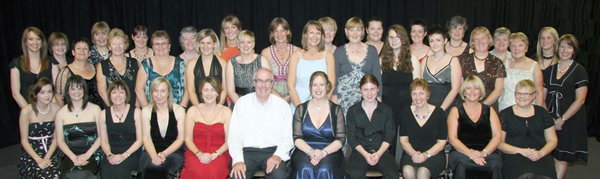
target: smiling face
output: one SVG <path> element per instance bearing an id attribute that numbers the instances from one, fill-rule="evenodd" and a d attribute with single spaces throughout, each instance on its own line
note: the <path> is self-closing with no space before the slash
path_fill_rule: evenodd
<path id="1" fill-rule="evenodd" d="M 152 47 L 156 56 L 168 56 L 171 46 L 170 42 L 165 38 L 161 37 L 157 37 L 152 40 Z"/>
<path id="2" fill-rule="evenodd" d="M 309 47 L 317 48 L 322 38 L 321 30 L 320 32 L 314 25 L 310 25 L 305 35 L 307 40 L 307 43 Z"/>
<path id="3" fill-rule="evenodd" d="M 460 25 L 459 25 L 452 28 L 449 31 L 450 38 L 455 41 L 462 41 L 463 37 L 464 39 L 465 30 L 464 26 Z"/>
<path id="4" fill-rule="evenodd" d="M 112 104 L 115 105 L 121 105 L 125 104 L 126 99 L 127 95 L 127 93 L 124 88 L 118 87 L 116 88 L 114 88 L 110 93 L 110 99 Z"/>
<path id="5" fill-rule="evenodd" d="M 238 48 L 239 48 L 242 55 L 249 55 L 254 54 L 254 50 L 255 42 L 253 38 L 246 36 L 240 36 L 238 43 Z"/>
<path id="6" fill-rule="evenodd" d="M 379 90 L 378 86 L 376 84 L 369 82 L 368 82 L 364 84 L 360 87 L 360 89 L 362 97 L 365 102 L 372 103 L 376 102 L 376 100 Z"/>
<path id="7" fill-rule="evenodd" d="M 528 49 L 528 47 L 526 43 L 518 39 L 512 39 L 514 40 L 510 40 L 510 48 L 512 57 L 518 59 L 524 57 Z"/>
<path id="8" fill-rule="evenodd" d="M 487 52 L 490 46 L 490 40 L 492 40 L 488 38 L 488 36 L 483 33 L 477 33 L 473 38 L 473 42 L 475 51 L 478 52 Z"/>
<path id="9" fill-rule="evenodd" d="M 272 36 L 276 43 L 282 44 L 284 43 L 288 43 L 288 38 L 287 38 L 291 31 L 284 29 L 284 27 L 280 24 L 272 31 L 270 35 Z"/>
<path id="10" fill-rule="evenodd" d="M 336 32 L 332 26 L 325 24 L 323 24 L 324 34 L 325 32 L 324 36 L 325 36 L 323 40 L 324 40 L 325 43 L 330 44 L 332 43 L 335 37 L 336 33 Z"/>
<path id="11" fill-rule="evenodd" d="M 465 100 L 465 101 L 472 102 L 477 102 L 480 100 L 481 94 L 481 89 L 478 87 L 474 85 L 469 85 L 464 88 L 464 93 L 463 93 Z"/>
<path id="12" fill-rule="evenodd" d="M 67 49 L 67 45 L 65 41 L 65 39 L 58 39 L 54 41 L 51 47 L 52 53 L 59 56 L 62 56 L 66 55 Z"/>
<path id="13" fill-rule="evenodd" d="M 497 51 L 506 51 L 508 49 L 509 43 L 508 38 L 508 34 L 499 34 L 495 36 L 494 41 L 494 47 L 496 50 Z"/>
<path id="14" fill-rule="evenodd" d="M 196 44 L 196 37 L 194 33 L 183 33 L 181 36 L 181 44 L 183 48 L 184 51 L 191 51 L 195 50 Z"/>
<path id="15" fill-rule="evenodd" d="M 547 31 L 542 31 L 540 35 L 539 42 L 540 43 L 543 50 L 554 50 L 555 44 L 556 43 L 558 39 L 555 39 L 551 32 Z"/>
<path id="16" fill-rule="evenodd" d="M 84 42 L 77 42 L 72 50 L 72 55 L 73 55 L 75 60 L 78 60 L 87 61 L 90 55 L 90 52 L 88 44 Z"/>
<path id="17" fill-rule="evenodd" d="M 203 56 L 209 56 L 213 54 L 213 51 L 215 47 L 215 41 L 209 36 L 206 37 L 200 40 L 200 42 L 198 43 L 200 51 Z"/>
<path id="18" fill-rule="evenodd" d="M 82 86 L 77 84 L 71 84 L 68 89 L 68 92 L 67 92 L 72 102 L 78 101 L 82 101 L 83 100 L 84 90 Z"/>
<path id="19" fill-rule="evenodd" d="M 358 43 L 362 41 L 364 33 L 364 28 L 360 27 L 353 27 L 345 30 L 346 35 L 350 43 Z"/>
<path id="20" fill-rule="evenodd" d="M 42 45 L 42 41 L 41 37 L 40 37 L 33 32 L 31 30 L 30 32 L 28 32 L 26 40 L 25 38 L 25 43 L 28 51 L 33 52 L 39 52 L 43 44 Z"/>
<path id="21" fill-rule="evenodd" d="M 226 36 L 228 41 L 235 41 L 240 31 L 240 29 L 238 27 L 234 25 L 230 22 L 225 22 L 222 28 L 223 28 L 223 32 L 225 33 L 225 37 Z"/>
<path id="22" fill-rule="evenodd" d="M 117 56 L 125 55 L 124 54 L 127 48 L 127 44 L 123 38 L 118 36 L 116 37 L 112 37 L 114 38 L 110 40 L 109 49 L 110 50 L 111 50 L 112 55 Z"/>
<path id="23" fill-rule="evenodd" d="M 212 85 L 211 83 L 205 82 L 201 90 L 203 103 L 209 104 L 213 104 L 217 103 L 217 98 L 219 94 L 218 94 L 216 90 Z"/>
<path id="24" fill-rule="evenodd" d="M 421 107 L 427 104 L 428 103 L 427 101 L 429 98 L 429 92 L 425 91 L 422 87 L 416 87 L 415 89 L 411 91 L 411 94 L 412 104 L 418 107 Z"/>
<path id="25" fill-rule="evenodd" d="M 141 33 L 141 32 L 134 36 L 132 34 L 132 38 L 134 42 L 136 48 L 142 48 L 147 46 L 148 38 L 147 34 L 145 32 Z"/>
<path id="26" fill-rule="evenodd" d="M 535 92 L 531 89 L 527 87 L 520 87 L 522 88 L 517 88 L 515 91 L 515 100 L 517 105 L 521 107 L 524 107 L 532 104 L 533 100 L 535 97 Z"/>
<path id="27" fill-rule="evenodd" d="M 432 52 L 437 52 L 444 51 L 445 47 L 445 45 L 447 42 L 447 41 L 442 34 L 435 33 L 428 36 L 428 41 L 431 48 Z"/>
<path id="28" fill-rule="evenodd" d="M 388 42 L 390 46 L 393 50 L 397 50 L 401 48 L 402 46 L 402 42 L 399 35 L 393 30 L 389 30 L 388 33 Z"/>
<path id="29" fill-rule="evenodd" d="M 383 32 L 382 22 L 380 21 L 370 21 L 368 24 L 367 32 L 369 40 L 374 41 L 381 41 L 382 36 Z"/>
<path id="30" fill-rule="evenodd" d="M 269 70 L 263 69 L 259 69 L 256 73 L 254 81 L 254 84 L 257 98 L 267 99 L 270 94 L 272 90 L 273 79 L 273 75 Z"/>
<path id="31" fill-rule="evenodd" d="M 37 103 L 46 104 L 50 104 L 52 100 L 54 93 L 52 89 L 52 85 L 50 84 L 43 86 L 40 91 L 36 94 L 36 97 Z"/>
<path id="32" fill-rule="evenodd" d="M 93 34 L 93 42 L 96 46 L 101 47 L 106 47 L 107 45 L 107 41 L 108 31 L 106 30 L 100 30 Z"/>
<path id="33" fill-rule="evenodd" d="M 573 58 L 574 50 L 573 46 L 572 46 L 566 41 L 562 41 L 559 45 L 558 53 L 561 60 L 571 59 Z"/>
<path id="34" fill-rule="evenodd" d="M 415 42 L 423 42 L 424 37 L 427 35 L 423 26 L 419 25 L 412 25 L 411 27 L 410 36 L 412 41 Z"/>
<path id="35" fill-rule="evenodd" d="M 166 104 L 166 103 L 168 100 L 170 94 L 170 90 L 167 84 L 167 83 L 162 82 L 164 83 L 160 83 L 152 92 L 152 98 L 156 104 Z"/>
<path id="36" fill-rule="evenodd" d="M 310 90 L 311 90 L 311 94 L 312 98 L 317 99 L 325 99 L 327 95 L 328 91 L 327 87 L 327 83 L 326 79 L 322 76 L 317 76 L 313 79 L 312 84 Z"/>

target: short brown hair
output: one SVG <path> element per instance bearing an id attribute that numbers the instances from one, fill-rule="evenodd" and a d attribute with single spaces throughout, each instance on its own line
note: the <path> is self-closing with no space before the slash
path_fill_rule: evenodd
<path id="1" fill-rule="evenodd" d="M 281 25 L 283 29 L 288 31 L 287 37 L 287 42 L 290 43 L 292 38 L 292 33 L 291 28 L 287 20 L 281 17 L 275 17 L 271 22 L 269 26 L 269 33 L 271 34 L 269 37 L 269 41 L 271 44 L 275 44 L 276 43 L 274 38 L 272 35 L 272 33 L 276 30 L 279 25 Z"/>
<path id="2" fill-rule="evenodd" d="M 157 30 L 159 31 L 155 31 L 152 35 L 150 40 L 152 44 L 154 40 L 158 38 L 162 38 L 166 39 L 170 44 L 171 42 L 170 37 L 168 33 L 166 31 L 162 30 Z"/>
<path id="3" fill-rule="evenodd" d="M 428 95 L 431 94 L 431 89 L 430 91 L 429 85 L 427 81 L 421 78 L 417 78 L 413 80 L 410 85 L 410 90 L 411 92 L 415 90 L 420 87 L 421 88 L 425 91 L 426 91 Z"/>
<path id="4" fill-rule="evenodd" d="M 368 74 L 364 75 L 361 79 L 359 84 L 359 88 L 368 83 L 371 83 L 377 86 L 377 87 L 381 87 L 380 86 L 378 79 L 373 75 L 371 74 Z"/>
<path id="5" fill-rule="evenodd" d="M 321 24 L 317 21 L 313 20 L 309 20 L 305 25 L 303 29 L 302 38 L 301 43 L 304 50 L 308 50 L 308 46 L 307 37 L 308 30 L 310 26 L 314 26 L 317 31 L 321 32 L 321 39 L 318 46 L 318 51 L 320 52 L 324 50 L 325 50 L 324 35 L 324 30 Z"/>
<path id="6" fill-rule="evenodd" d="M 111 94 L 113 90 L 120 89 L 124 90 L 126 94 L 125 102 L 126 104 L 129 103 L 130 97 L 130 90 L 125 82 L 120 80 L 115 80 L 117 81 L 114 81 L 109 85 L 107 90 L 108 96 L 108 105 L 111 106 L 113 105 L 112 100 L 111 101 L 112 94 Z"/>
<path id="7" fill-rule="evenodd" d="M 212 86 L 217 94 L 216 100 L 218 104 L 218 102 L 221 96 L 220 96 L 223 89 L 222 88 L 220 80 L 212 76 L 207 76 L 209 77 L 204 77 L 198 85 L 196 90 L 199 92 L 197 92 L 198 96 L 198 101 L 199 99 L 200 103 L 204 103 L 202 96 L 202 89 L 204 85 L 209 84 Z"/>
<path id="8" fill-rule="evenodd" d="M 485 35 L 488 39 L 489 41 L 488 48 L 492 46 L 493 44 L 493 40 L 492 36 L 490 32 L 487 28 L 483 26 L 479 26 L 479 27 L 474 28 L 470 35 L 470 38 L 469 45 L 471 49 L 474 49 L 474 39 L 476 35 L 481 34 Z"/>
<path id="9" fill-rule="evenodd" d="M 53 85 L 51 80 L 46 77 L 39 77 L 41 78 L 37 78 L 34 83 L 30 86 L 29 85 L 28 94 L 28 100 L 29 104 L 32 104 L 33 111 L 34 111 L 36 115 L 38 114 L 39 110 L 37 109 L 37 105 L 35 105 L 33 104 L 37 102 L 37 94 L 41 91 L 44 86 L 50 85 L 52 90 L 53 95 L 55 93 L 54 90 L 55 90 L 54 85 Z"/>
<path id="10" fill-rule="evenodd" d="M 52 48 L 51 47 L 55 45 L 56 45 L 57 41 L 61 41 L 60 40 L 64 41 L 66 48 L 66 52 L 68 52 L 69 48 L 69 44 L 68 46 L 69 41 L 67 35 L 61 32 L 52 32 L 49 37 L 48 40 L 48 46 L 49 46 L 48 50 L 50 54 L 53 54 Z"/>
<path id="11" fill-rule="evenodd" d="M 573 48 L 573 53 L 571 57 L 572 58 L 574 59 L 577 56 L 579 49 L 578 41 L 574 35 L 570 34 L 566 34 L 561 36 L 557 44 L 559 44 L 558 45 L 560 49 L 560 44 L 563 42 L 565 42 Z M 556 55 L 554 56 L 558 56 L 558 49 L 556 51 Z"/>

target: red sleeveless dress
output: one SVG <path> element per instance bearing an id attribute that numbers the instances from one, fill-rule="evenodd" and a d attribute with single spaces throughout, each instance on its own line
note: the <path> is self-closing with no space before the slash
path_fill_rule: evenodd
<path id="1" fill-rule="evenodd" d="M 203 164 L 190 150 L 186 150 L 184 154 L 184 167 L 181 176 L 182 179 L 193 179 L 197 178 L 210 179 L 224 179 L 228 176 L 230 165 L 232 160 L 228 152 L 225 152 L 214 160 L 207 164 Z M 196 122 L 193 131 L 193 139 L 194 143 L 199 150 L 205 153 L 213 153 L 225 143 L 224 123 L 219 123 L 208 125 L 200 122 Z"/>

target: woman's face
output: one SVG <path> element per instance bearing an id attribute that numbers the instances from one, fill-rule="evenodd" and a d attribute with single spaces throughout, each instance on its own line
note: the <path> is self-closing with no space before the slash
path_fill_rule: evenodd
<path id="1" fill-rule="evenodd" d="M 79 42 L 75 44 L 73 49 L 72 50 L 72 55 L 73 55 L 75 60 L 78 60 L 87 61 L 90 55 L 90 53 L 89 46 L 84 42 Z"/>
<path id="2" fill-rule="evenodd" d="M 459 25 L 455 27 L 450 29 L 449 34 L 451 39 L 457 41 L 462 41 L 462 40 L 464 37 L 465 29 L 463 25 Z"/>
<path id="3" fill-rule="evenodd" d="M 82 86 L 78 84 L 71 84 L 68 89 L 68 92 L 67 92 L 72 102 L 73 101 L 79 101 L 83 100 L 84 91 Z"/>
<path id="4" fill-rule="evenodd" d="M 398 34 L 393 30 L 389 30 L 388 33 L 388 42 L 390 46 L 393 50 L 397 50 L 401 48 L 402 44 L 402 42 Z"/>
<path id="5" fill-rule="evenodd" d="M 170 94 L 170 92 L 167 84 L 163 82 L 164 83 L 160 83 L 152 92 L 152 97 L 156 104 L 165 104 L 167 101 Z"/>
<path id="6" fill-rule="evenodd" d="M 240 31 L 240 29 L 236 26 L 229 22 L 225 22 L 223 27 L 222 27 L 226 37 L 228 41 L 235 41 Z"/>
<path id="7" fill-rule="evenodd" d="M 43 44 L 42 39 L 37 35 L 33 32 L 29 31 L 31 32 L 28 32 L 25 44 L 26 44 L 27 50 L 31 52 L 39 52 Z"/>
<path id="8" fill-rule="evenodd" d="M 360 90 L 364 101 L 369 102 L 367 103 L 372 103 L 376 102 L 376 100 L 379 90 L 378 86 L 375 84 L 369 82 L 364 84 L 360 87 Z"/>
<path id="9" fill-rule="evenodd" d="M 144 32 L 138 32 L 138 34 L 134 36 L 132 34 L 132 38 L 134 42 L 136 48 L 142 48 L 147 46 L 148 38 L 147 34 Z"/>
<path id="10" fill-rule="evenodd" d="M 412 24 L 410 33 L 411 39 L 414 42 L 423 42 L 424 37 L 427 35 L 423 26 L 419 25 L 413 25 Z"/>
<path id="11" fill-rule="evenodd" d="M 549 31 L 545 30 L 547 31 L 542 31 L 539 39 L 539 43 L 540 43 L 543 50 L 553 50 L 554 46 L 556 42 L 556 40 L 552 34 Z"/>
<path id="12" fill-rule="evenodd" d="M 181 42 L 184 49 L 184 51 L 194 51 L 196 47 L 196 38 L 194 33 L 185 33 L 181 35 Z"/>
<path id="13" fill-rule="evenodd" d="M 112 37 L 114 38 L 110 40 L 109 49 L 110 50 L 111 50 L 112 55 L 117 56 L 125 55 L 124 54 L 127 48 L 127 45 L 124 39 L 120 37 Z"/>
<path id="14" fill-rule="evenodd" d="M 518 39 L 513 39 L 515 40 L 511 40 L 510 47 L 512 57 L 518 59 L 524 57 L 528 49 L 528 46 L 522 41 Z"/>
<path id="15" fill-rule="evenodd" d="M 429 44 L 433 53 L 437 52 L 444 51 L 445 47 L 446 42 L 447 44 L 447 39 L 444 38 L 443 35 L 436 33 L 435 33 L 428 36 Z"/>
<path id="16" fill-rule="evenodd" d="M 52 100 L 53 96 L 54 92 L 53 94 L 52 86 L 49 84 L 42 87 L 42 88 L 36 95 L 37 102 L 43 104 L 50 104 Z"/>
<path id="17" fill-rule="evenodd" d="M 307 40 L 309 48 L 310 47 L 317 47 L 322 39 L 322 35 L 321 31 L 317 30 L 317 29 L 314 25 L 310 25 L 305 35 L 306 35 Z"/>
<path id="18" fill-rule="evenodd" d="M 496 35 L 494 39 L 494 47 L 496 50 L 497 51 L 505 51 L 507 50 L 509 45 L 508 36 L 507 34 L 498 34 L 500 35 Z"/>
<path id="19" fill-rule="evenodd" d="M 107 45 L 107 39 L 108 31 L 106 30 L 100 30 L 93 34 L 93 42 L 96 46 L 101 47 L 106 47 Z"/>
<path id="20" fill-rule="evenodd" d="M 568 59 L 572 59 L 573 57 L 574 52 L 574 48 L 570 45 L 566 42 L 568 41 L 562 41 L 559 45 L 559 57 L 561 60 Z"/>
<path id="21" fill-rule="evenodd" d="M 345 28 L 345 32 L 347 37 L 351 44 L 352 43 L 357 43 L 361 42 L 364 34 L 364 28 L 360 27 L 352 27 L 354 28 L 346 29 Z"/>
<path id="22" fill-rule="evenodd" d="M 52 44 L 51 49 L 54 55 L 62 56 L 66 55 L 67 45 L 64 39 L 58 39 Z"/>
<path id="23" fill-rule="evenodd" d="M 526 87 L 522 87 L 515 90 L 515 100 L 517 105 L 521 107 L 527 106 L 532 104 L 533 100 L 535 97 L 535 92 L 534 92 L 530 89 Z"/>
<path id="24" fill-rule="evenodd" d="M 255 44 L 254 39 L 251 38 L 246 36 L 242 36 L 244 37 L 239 38 L 238 45 L 239 50 L 240 48 L 241 54 L 247 55 L 254 54 L 254 48 Z"/>
<path id="25" fill-rule="evenodd" d="M 324 42 L 328 44 L 331 44 L 333 41 L 335 37 L 336 33 L 336 31 L 334 31 L 333 27 L 332 27 L 329 25 L 323 24 L 323 27 L 322 25 L 325 34 L 324 35 Z"/>
<path id="26" fill-rule="evenodd" d="M 464 89 L 464 93 L 465 101 L 474 102 L 478 102 L 480 98 L 481 94 L 481 89 L 473 85 L 469 86 L 468 86 Z"/>
<path id="27" fill-rule="evenodd" d="M 126 97 L 127 95 L 125 89 L 118 87 L 116 88 L 114 88 L 110 93 L 110 99 L 113 105 L 121 105 L 125 104 Z"/>
<path id="28" fill-rule="evenodd" d="M 152 40 L 152 47 L 156 56 L 168 56 L 170 51 L 170 46 L 171 48 L 170 42 L 165 38 L 161 37 L 157 37 Z"/>
<path id="29" fill-rule="evenodd" d="M 204 84 L 201 90 L 202 91 L 202 95 L 203 103 L 210 104 L 216 104 L 218 94 L 213 86 L 209 83 L 204 83 Z"/>
<path id="30" fill-rule="evenodd" d="M 368 24 L 367 33 L 370 41 L 381 41 L 382 36 L 383 32 L 382 22 L 380 21 L 370 21 Z"/>
<path id="31" fill-rule="evenodd" d="M 491 38 L 490 40 L 488 37 L 488 36 L 483 33 L 478 33 L 474 35 L 473 42 L 475 50 L 475 51 L 480 52 L 487 52 L 490 46 L 489 47 Z"/>
<path id="32" fill-rule="evenodd" d="M 429 98 L 429 93 L 426 91 L 421 87 L 418 87 L 411 91 L 411 94 L 412 104 L 418 107 L 421 107 L 427 104 L 429 102 L 427 101 Z"/>
<path id="33" fill-rule="evenodd" d="M 198 43 L 200 51 L 203 56 L 208 56 L 213 55 L 213 51 L 215 47 L 215 41 L 209 36 L 206 37 L 200 40 L 199 45 Z"/>
<path id="34" fill-rule="evenodd" d="M 327 83 L 323 76 L 318 76 L 314 78 L 314 79 L 311 86 L 311 96 L 315 99 L 322 99 L 326 98 L 327 92 Z"/>
<path id="35" fill-rule="evenodd" d="M 274 38 L 275 42 L 279 44 L 283 44 L 288 43 L 288 41 L 287 37 L 290 32 L 289 30 L 284 29 L 282 25 L 278 25 L 275 30 L 271 32 L 271 36 Z"/>

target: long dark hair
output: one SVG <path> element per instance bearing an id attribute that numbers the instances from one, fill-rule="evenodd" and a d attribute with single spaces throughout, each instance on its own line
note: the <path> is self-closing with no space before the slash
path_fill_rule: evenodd
<path id="1" fill-rule="evenodd" d="M 388 31 L 387 36 L 389 36 L 389 31 L 393 31 L 397 34 L 400 39 L 401 43 L 401 48 L 399 53 L 397 57 L 398 59 L 398 63 L 396 66 L 397 71 L 406 72 L 412 72 L 413 68 L 411 60 L 410 47 L 408 34 L 406 30 L 403 26 L 397 24 L 393 24 L 395 25 L 390 26 Z M 380 56 L 382 60 L 382 65 L 381 67 L 383 72 L 392 71 L 394 70 L 394 60 L 395 56 L 392 48 L 389 44 L 389 40 L 387 37 L 383 46 L 381 52 Z"/>
<path id="2" fill-rule="evenodd" d="M 39 110 L 37 109 L 37 105 L 33 105 L 37 102 L 37 94 L 41 91 L 44 86 L 50 85 L 52 89 L 53 95 L 55 89 L 53 84 L 52 84 L 51 80 L 46 77 L 39 77 L 41 78 L 37 78 L 34 83 L 30 86 L 29 85 L 28 91 L 27 100 L 29 104 L 31 104 L 32 108 L 36 115 L 38 114 Z"/>
<path id="3" fill-rule="evenodd" d="M 71 75 L 66 81 L 63 93 L 64 99 L 66 102 L 69 111 L 72 112 L 74 107 L 73 106 L 72 100 L 68 92 L 71 86 L 72 87 L 78 87 L 82 88 L 83 92 L 82 99 L 82 105 L 81 110 L 85 109 L 87 105 L 89 100 L 88 93 L 89 93 L 87 84 L 86 82 L 81 76 L 77 75 Z"/>

